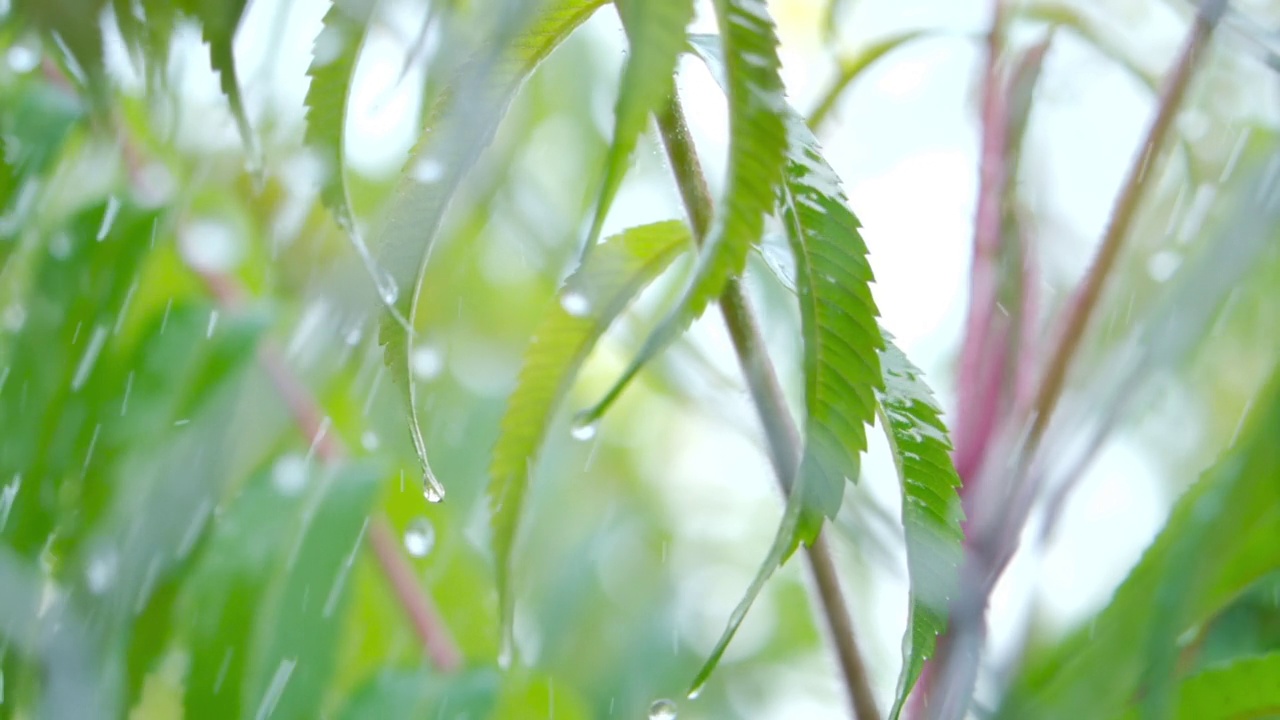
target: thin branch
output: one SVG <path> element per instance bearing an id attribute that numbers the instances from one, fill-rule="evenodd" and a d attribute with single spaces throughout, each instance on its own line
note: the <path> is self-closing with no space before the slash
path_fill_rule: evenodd
<path id="1" fill-rule="evenodd" d="M 462 663 L 461 653 L 433 601 L 418 581 L 414 569 L 403 555 L 390 521 L 380 512 L 373 520 L 370 530 L 370 547 L 376 561 L 387 579 L 434 666 L 444 672 L 456 672 Z M 322 411 L 310 392 L 291 371 L 276 345 L 268 340 L 259 345 L 258 361 L 284 401 L 300 431 L 316 449 L 316 453 L 327 465 L 339 462 L 348 454 L 339 437 L 326 431 Z M 223 308 L 233 310 L 244 306 L 244 292 L 229 276 L 213 273 L 199 272 L 210 292 Z"/>
<path id="2" fill-rule="evenodd" d="M 1148 131 L 1140 153 L 1131 167 L 1118 197 L 1100 247 L 1084 279 L 1072 299 L 1062 333 L 1053 353 L 1033 405 L 1032 425 L 1029 435 L 1032 447 L 1043 434 L 1064 388 L 1066 376 L 1090 320 L 1098 304 L 1103 287 L 1113 268 L 1153 173 L 1152 167 L 1165 143 L 1189 84 L 1190 79 L 1227 4 L 1227 0 L 1206 0 L 1201 5 L 1174 69 L 1165 84 L 1158 102 L 1156 115 Z"/>
<path id="3" fill-rule="evenodd" d="M 1066 374 L 1134 218 L 1152 174 L 1151 168 L 1166 140 L 1194 70 L 1225 7 L 1226 0 L 1205 0 L 1160 96 L 1157 111 L 1139 153 L 1123 185 L 1100 249 L 1069 308 L 1066 323 L 1034 402 L 1030 427 L 1022 437 L 996 436 L 996 442 L 1009 443 L 1009 458 L 994 468 L 994 458 L 1006 453 L 991 453 L 992 461 L 982 468 L 984 501 L 978 504 L 971 519 L 970 551 L 961 574 L 961 588 L 951 610 L 951 631 L 949 641 L 940 645 L 936 659 L 938 691 L 930 696 L 930 717 L 946 720 L 962 718 L 968 710 L 976 678 L 979 655 L 985 636 L 985 611 L 989 595 L 1017 548 L 1018 537 L 1028 518 L 1039 483 L 1027 480 L 1038 476 L 1032 472 L 1049 421 L 1064 386 Z M 999 488 L 989 487 L 994 480 L 1004 480 Z"/>
<path id="4" fill-rule="evenodd" d="M 730 281 L 719 300 L 719 305 L 763 427 L 778 481 L 785 495 L 791 487 L 802 453 L 800 436 L 780 386 L 763 338 L 741 285 L 736 281 Z M 848 610 L 827 544 L 820 536 L 806 551 L 824 613 L 835 644 L 844 680 L 855 716 L 863 720 L 880 718 L 855 638 Z M 713 204 L 677 95 L 673 95 L 665 111 L 655 114 L 659 129 L 696 241 L 701 243 L 711 224 Z"/>

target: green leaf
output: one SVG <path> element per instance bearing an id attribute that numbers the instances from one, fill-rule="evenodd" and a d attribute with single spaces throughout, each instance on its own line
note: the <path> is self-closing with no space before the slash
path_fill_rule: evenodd
<path id="1" fill-rule="evenodd" d="M 340 717 L 346 720 L 364 720 L 370 718 L 410 720 L 433 717 L 432 711 L 439 709 L 442 713 L 447 709 L 448 717 L 491 718 L 499 697 L 500 675 L 491 668 L 476 668 L 448 678 L 434 672 L 397 670 L 387 670 L 379 673 L 354 693 Z"/>
<path id="2" fill-rule="evenodd" d="M 256 160 L 257 146 L 242 98 L 233 50 L 234 37 L 249 0 L 182 0 L 183 6 L 189 15 L 200 22 L 203 40 L 209 45 L 211 67 L 218 76 L 222 92 L 226 96 L 243 142 L 251 157 Z"/>
<path id="3" fill-rule="evenodd" d="M 794 542 L 811 543 L 818 533 L 824 517 L 834 518 L 840 507 L 845 481 L 857 481 L 860 456 L 867 446 L 866 428 L 876 417 L 876 392 L 882 389 L 881 364 L 877 353 L 884 345 L 876 320 L 878 313 L 869 285 L 874 280 L 859 231 L 860 223 L 849 208 L 835 173 L 822 157 L 816 138 L 794 111 L 787 115 L 790 140 L 787 174 L 780 193 L 784 224 L 796 263 L 796 275 L 804 350 L 805 407 L 805 448 L 799 478 L 802 484 L 799 533 Z"/>
<path id="4" fill-rule="evenodd" d="M 566 282 L 559 301 L 541 323 L 532 340 L 500 426 L 500 434 L 493 453 L 489 494 L 492 513 L 493 546 L 496 559 L 504 643 L 509 643 L 514 604 L 511 579 L 513 547 L 527 489 L 531 464 L 545 437 L 549 423 L 595 344 L 629 303 L 691 243 L 688 229 L 681 221 L 667 221 L 633 228 L 604 242 Z"/>
<path id="5" fill-rule="evenodd" d="M 1169 717 L 1179 720 L 1244 720 L 1248 718 L 1275 717 L 1280 711 L 1280 652 L 1235 660 L 1197 673 L 1183 680 L 1177 689 L 1175 706 Z M 1136 708 L 1124 714 L 1125 720 L 1136 720 L 1141 716 Z"/>
<path id="6" fill-rule="evenodd" d="M 317 717 L 333 667 L 348 572 L 361 545 L 381 472 L 367 463 L 356 463 L 340 468 L 326 468 L 310 474 L 311 492 L 288 494 L 275 485 L 270 468 L 256 475 L 221 517 L 181 601 L 193 656 L 184 701 L 188 717 L 266 717 L 274 712 L 283 717 Z"/>
<path id="7" fill-rule="evenodd" d="M 685 30 L 693 16 L 693 0 L 631 0 L 616 3 L 627 36 L 630 53 L 623 71 L 616 105 L 613 138 L 606 157 L 605 171 L 591 226 L 583 251 L 587 253 L 597 241 L 610 206 L 620 186 L 638 139 L 645 127 L 649 114 L 665 103 L 674 89 L 674 76 L 678 59 L 685 46 Z"/>
<path id="8" fill-rule="evenodd" d="M 768 578 L 802 542 L 812 543 L 820 531 L 824 517 L 834 517 L 839 509 L 846 480 L 857 480 L 860 454 L 866 449 L 866 425 L 875 420 L 876 393 L 882 386 L 878 351 L 883 345 L 876 319 L 878 313 L 868 285 L 873 278 L 856 218 L 849 208 L 836 175 L 823 158 L 816 139 L 795 110 L 785 107 L 788 135 L 786 172 L 778 196 L 787 236 L 796 264 L 796 290 L 800 301 L 805 377 L 805 447 L 797 476 L 789 494 L 786 511 L 770 551 L 696 679 L 691 692 L 697 693 L 710 675 Z M 723 86 L 726 77 L 718 37 L 692 36 L 691 44 Z"/>
<path id="9" fill-rule="evenodd" d="M 338 469 L 329 468 L 319 473 L 319 490 L 304 501 L 295 534 L 282 546 L 284 563 L 273 575 L 273 582 L 256 617 L 252 681 L 247 685 L 241 717 L 266 717 L 276 712 L 279 717 L 317 718 L 335 665 L 342 618 L 346 605 L 348 577 L 363 543 L 382 470 L 370 462 L 357 462 Z"/>
<path id="10" fill-rule="evenodd" d="M 307 126 L 304 141 L 318 153 L 323 167 L 320 200 L 333 214 L 339 225 L 348 233 L 355 233 L 355 227 L 346 187 L 344 141 L 349 99 L 356 63 L 367 33 L 369 23 L 377 4 L 376 0 L 335 0 L 324 17 L 321 30 L 314 43 L 313 58 L 307 73 L 311 80 L 306 96 Z"/>
<path id="11" fill-rule="evenodd" d="M 884 332 L 885 342 L 880 358 L 885 384 L 878 394 L 884 427 L 900 477 L 902 492 L 902 514 L 907 553 L 910 590 L 908 624 L 903 643 L 903 665 L 889 718 L 897 718 L 925 663 L 934 652 L 937 636 L 946 630 L 949 603 L 954 593 L 963 552 L 962 522 L 964 517 L 958 492 L 961 483 L 950 457 L 951 447 L 937 402 L 918 370 Z"/>
<path id="12" fill-rule="evenodd" d="M 1179 639 L 1189 630 L 1204 625 L 1256 580 L 1280 568 L 1280 470 L 1280 382 L 1280 370 L 1257 396 L 1236 443 L 1176 504 L 1165 526 L 1108 604 L 1095 619 L 1026 671 L 1001 709 L 1000 717 L 1069 718 L 1107 716 L 1124 708 L 1141 689 L 1154 710 L 1169 699 L 1163 691 L 1176 667 Z"/>
<path id="13" fill-rule="evenodd" d="M 106 71 L 100 18 L 106 5 L 106 0 L 16 0 L 13 8 L 16 15 L 28 19 L 59 49 L 56 55 L 73 79 L 87 89 L 98 115 L 105 115 L 109 108 L 108 100 L 109 80 Z"/>
<path id="14" fill-rule="evenodd" d="M 5 340 L 5 387 L 21 390 L 0 393 L 0 478 L 22 480 L 3 530 L 3 538 L 19 552 L 34 553 L 44 545 L 56 519 L 74 517 L 62 503 L 73 505 L 85 486 L 85 474 L 99 469 L 85 460 L 94 437 L 99 433 L 104 404 L 115 396 L 120 378 L 112 377 L 105 357 L 118 351 L 118 338 L 112 331 L 136 281 L 139 266 L 148 251 L 157 215 L 109 201 L 87 208 L 50 233 L 45 248 L 38 248 L 32 285 L 24 300 L 25 318 L 20 331 Z"/>
<path id="15" fill-rule="evenodd" d="M 489 49 L 461 67 L 431 111 L 431 119 L 407 172 L 402 176 L 376 237 L 378 291 L 385 306 L 379 336 L 392 377 L 405 391 L 410 431 L 422 470 L 429 499 L 443 499 L 444 489 L 431 471 L 418 417 L 414 380 L 410 370 L 411 336 L 415 323 L 420 286 L 442 218 L 455 192 L 493 136 L 513 96 L 537 65 L 600 6 L 605 0 L 553 0 L 521 32 L 501 31 Z M 522 19 L 505 19 L 508 26 Z M 402 292 L 402 288 L 415 288 L 411 294 Z"/>
<path id="16" fill-rule="evenodd" d="M 780 74 L 775 29 L 764 0 L 716 0 L 715 6 L 722 39 L 729 110 L 729 156 L 726 191 L 701 250 L 694 277 L 676 308 L 659 323 L 615 384 L 585 416 L 592 421 L 602 415 L 649 359 L 679 337 L 710 303 L 722 293 L 727 283 L 742 274 L 751 248 L 761 240 L 765 217 L 772 212 L 776 190 L 782 181 L 787 141 L 783 118 L 787 108 Z"/>

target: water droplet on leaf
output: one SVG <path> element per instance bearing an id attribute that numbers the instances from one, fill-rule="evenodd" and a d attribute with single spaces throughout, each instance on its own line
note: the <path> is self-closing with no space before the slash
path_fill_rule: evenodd
<path id="1" fill-rule="evenodd" d="M 674 702 L 668 699 L 660 699 L 653 702 L 649 709 L 648 716 L 649 720 L 676 720 L 677 716 L 677 707 Z"/>
<path id="2" fill-rule="evenodd" d="M 421 183 L 427 184 L 436 182 L 442 179 L 445 173 L 445 165 L 440 161 L 430 157 L 425 157 L 416 162 L 412 169 L 412 175 L 414 179 Z"/>
<path id="3" fill-rule="evenodd" d="M 380 443 L 378 436 L 372 431 L 370 430 L 363 433 L 361 439 L 362 446 L 365 450 L 372 451 L 378 448 Z"/>
<path id="4" fill-rule="evenodd" d="M 421 517 L 410 522 L 404 533 L 404 545 L 409 555 L 416 558 L 424 557 L 430 553 L 434 546 L 435 540 L 435 528 L 427 518 Z"/>
<path id="5" fill-rule="evenodd" d="M 591 310 L 590 302 L 585 296 L 578 292 L 574 291 L 568 291 L 563 294 L 560 301 L 562 307 L 570 316 L 577 317 L 585 317 Z"/>

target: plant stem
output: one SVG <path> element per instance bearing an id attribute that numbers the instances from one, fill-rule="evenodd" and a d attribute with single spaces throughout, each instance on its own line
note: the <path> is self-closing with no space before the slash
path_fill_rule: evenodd
<path id="1" fill-rule="evenodd" d="M 381 512 L 373 518 L 369 532 L 369 545 L 376 561 L 391 586 L 395 596 L 403 608 L 434 666 L 444 672 L 454 672 L 462 666 L 461 655 L 447 627 L 430 597 L 419 584 L 414 569 L 404 557 L 389 519 Z M 309 391 L 291 371 L 274 343 L 265 341 L 259 346 L 258 362 L 281 396 L 300 431 L 315 448 L 317 455 L 327 464 L 340 462 L 348 453 L 336 434 L 326 432 L 320 407 Z M 202 272 L 201 276 L 212 294 L 224 308 L 234 309 L 244 305 L 244 293 L 229 276 Z"/>
<path id="2" fill-rule="evenodd" d="M 1150 126 L 1139 155 L 1131 167 L 1118 197 L 1100 247 L 1083 281 L 1072 298 L 1061 336 L 1055 347 L 1034 402 L 1029 446 L 1034 446 L 1043 434 L 1064 388 L 1066 376 L 1090 320 L 1098 304 L 1105 281 L 1111 273 L 1152 175 L 1152 168 L 1173 124 L 1192 75 L 1227 4 L 1226 0 L 1206 0 L 1200 6 L 1174 69 L 1165 83 L 1158 102 L 1156 115 Z"/>
<path id="3" fill-rule="evenodd" d="M 731 279 L 719 300 L 719 305 L 763 427 L 777 479 L 784 494 L 789 492 L 801 459 L 802 447 L 799 433 L 784 396 L 762 335 L 740 283 Z M 880 717 L 855 638 L 850 617 L 828 545 L 821 535 L 806 551 L 824 613 L 832 636 L 855 717 L 870 720 Z M 674 92 L 664 112 L 654 114 L 696 241 L 701 244 L 709 229 L 713 212 L 713 202 L 677 96 Z"/>

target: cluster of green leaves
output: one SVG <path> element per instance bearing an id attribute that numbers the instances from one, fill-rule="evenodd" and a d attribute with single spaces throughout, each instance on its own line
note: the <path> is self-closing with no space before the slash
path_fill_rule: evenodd
<path id="1" fill-rule="evenodd" d="M 884 426 L 900 448 L 920 434 L 934 465 L 902 463 L 904 497 L 928 510 L 906 521 L 914 584 L 947 585 L 919 572 L 953 575 L 959 542 L 956 483 L 935 406 L 917 376 L 880 362 L 886 344 L 870 292 L 871 275 L 856 221 L 813 135 L 784 99 L 772 19 L 762 0 L 717 1 L 724 83 L 731 116 L 728 184 L 703 238 L 676 220 L 634 228 L 593 248 L 649 116 L 672 100 L 675 63 L 688 46 L 692 1 L 619 3 L 630 49 L 619 86 L 612 140 L 580 265 L 534 336 L 493 451 L 491 494 L 501 626 L 509 643 L 516 595 L 510 576 L 532 461 L 586 357 L 634 298 L 697 240 L 699 257 L 687 288 L 586 423 L 595 421 L 630 380 L 741 275 L 770 215 L 782 218 L 796 258 L 805 355 L 805 451 L 799 468 L 780 479 L 790 490 L 786 517 L 770 557 L 694 686 L 703 684 L 766 578 L 801 543 L 810 543 L 840 507 L 844 484 L 857 478 L 868 425 L 880 406 L 898 422 Z M 155 238 L 175 232 L 174 214 L 141 212 L 114 198 L 67 221 L 68 256 L 45 253 L 42 232 L 6 245 L 7 271 L 32 277 L 23 329 L 8 343 L 7 368 L 23 387 L 4 396 L 10 418 L 40 410 L 49 420 L 5 437 L 5 475 L 15 479 L 6 538 L 12 550 L 32 558 L 56 538 L 57 557 L 85 557 L 104 541 L 87 538 L 123 500 L 117 484 L 93 481 L 92 473 L 124 473 L 143 438 L 168 434 L 251 359 L 258 338 L 225 321 L 214 337 L 228 336 L 229 349 L 195 340 L 202 311 L 165 304 L 156 318 L 155 293 L 135 279 L 155 256 Z M 372 507 L 376 473 L 357 465 L 313 486 L 306 500 L 281 494 L 261 468 L 233 492 L 210 484 L 190 511 L 207 513 L 211 497 L 222 510 L 207 533 L 202 518 L 180 552 L 140 568 L 157 590 L 136 602 L 148 621 L 136 639 L 122 616 L 116 618 L 110 639 L 126 648 L 129 704 L 167 649 L 168 628 L 185 637 L 192 654 L 183 704 L 225 714 L 314 714 L 330 676 L 336 631 L 314 632 L 339 607 L 346 573 Z M 376 13 L 376 3 L 342 0 L 331 5 L 315 43 L 305 139 L 323 166 L 320 197 L 363 260 L 384 318 L 380 332 L 392 378 L 405 390 L 411 434 L 431 500 L 444 494 L 429 464 L 410 362 L 428 259 L 450 203 L 492 139 L 517 92 L 540 63 L 604 3 L 599 0 L 555 0 L 533 9 L 498 15 L 458 62 L 440 62 L 446 80 L 435 90 L 414 153 L 367 245 L 351 205 L 344 140 L 355 68 Z M 17 212 L 24 181 L 47 173 L 73 124 L 88 132 L 117 123 L 100 28 L 83 19 L 107 11 L 106 3 L 17 3 L 6 27 L 12 34 L 35 31 L 65 52 L 53 56 L 86 104 L 34 79 L 15 88 L 4 137 L 21 149 L 4 153 L 5 204 Z M 232 0 L 207 3 L 114 2 L 109 9 L 133 59 L 162 83 L 173 33 L 183 20 L 196 22 L 252 165 L 260 153 L 243 101 L 232 45 L 247 4 Z M 900 697 L 905 697 L 941 626 L 947 596 L 914 594 L 914 605 L 931 604 L 912 624 Z M 117 335 L 121 319 L 145 311 L 133 295 L 148 295 L 152 336 Z M 131 402 L 129 423 L 103 425 L 99 418 Z M 332 588 L 323 603 L 315 602 L 316 583 Z M 447 29 L 455 13 L 430 16 Z M 331 531 L 321 537 L 311 530 L 321 520 Z M 947 537 L 947 548 L 920 539 Z M 173 356 L 184 339 L 189 355 Z"/>

